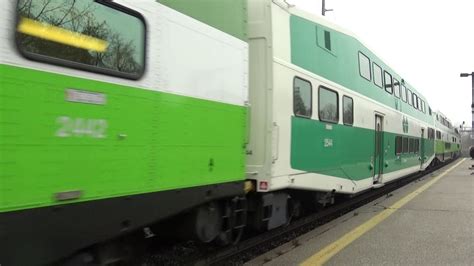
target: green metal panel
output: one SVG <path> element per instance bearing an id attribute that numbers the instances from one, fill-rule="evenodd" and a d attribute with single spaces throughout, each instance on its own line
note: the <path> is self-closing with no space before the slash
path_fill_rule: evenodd
<path id="1" fill-rule="evenodd" d="M 424 150 L 424 156 L 425 158 L 429 158 L 434 154 L 435 144 L 435 140 L 429 139 L 424 139 L 424 145 L 425 143 Z M 426 160 L 425 161 L 426 163 Z"/>
<path id="2" fill-rule="evenodd" d="M 314 120 L 296 117 L 292 117 L 291 140 L 291 168 L 306 171 L 355 180 L 360 180 L 373 177 L 373 170 L 371 167 L 375 149 L 375 130 L 354 127 L 337 124 L 329 124 Z M 398 156 L 395 153 L 395 137 L 399 135 L 393 133 L 383 132 L 383 172 L 388 173 L 410 167 L 420 165 L 419 154 L 415 153 L 402 154 Z M 429 157 L 433 155 L 433 142 L 430 140 L 425 140 L 425 156 Z"/>
<path id="3" fill-rule="evenodd" d="M 0 212 L 59 204 L 54 195 L 59 192 L 80 191 L 83 196 L 72 202 L 91 200 L 234 181 L 244 179 L 245 153 L 244 148 L 246 128 L 246 108 L 238 106 L 107 83 L 3 65 L 0 65 L 1 80 L 0 93 Z M 67 88 L 103 93 L 107 98 L 106 104 L 90 104 L 66 101 Z M 104 130 L 106 138 L 91 137 L 87 122 L 96 120 L 107 120 L 107 126 Z M 69 117 L 73 122 L 65 125 L 60 117 Z M 70 132 L 69 137 L 58 137 L 60 131 Z"/>
<path id="4" fill-rule="evenodd" d="M 448 142 L 441 140 L 436 140 L 435 143 L 435 152 L 436 154 L 440 154 L 447 153 L 456 152 L 460 150 L 460 148 L 459 144 Z M 450 147 L 446 148 L 446 144 L 449 143 L 450 143 Z"/>
<path id="5" fill-rule="evenodd" d="M 433 119 L 429 115 L 415 109 L 394 96 L 377 86 L 372 82 L 368 81 L 360 76 L 359 69 L 358 53 L 361 51 L 373 61 L 392 74 L 393 77 L 401 82 L 401 77 L 366 47 L 361 44 L 357 39 L 306 19 L 293 15 L 290 17 L 291 45 L 291 57 L 292 63 L 323 77 L 328 79 L 386 105 L 390 107 L 401 111 L 428 123 L 433 125 Z M 325 31 L 330 32 L 331 46 L 331 50 L 326 49 L 322 40 Z M 415 92 L 412 87 L 406 83 L 411 90 Z M 417 93 L 422 99 L 426 101 L 419 93 Z"/>
<path id="6" fill-rule="evenodd" d="M 246 42 L 247 42 L 247 0 L 159 0 L 159 2 L 176 10 L 223 31 Z"/>
<path id="7" fill-rule="evenodd" d="M 445 152 L 445 142 L 440 140 L 436 140 L 435 143 L 435 153 L 437 154 L 441 154 Z"/>

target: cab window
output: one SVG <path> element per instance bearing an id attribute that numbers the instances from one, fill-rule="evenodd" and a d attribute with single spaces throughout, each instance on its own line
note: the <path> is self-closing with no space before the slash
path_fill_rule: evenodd
<path id="1" fill-rule="evenodd" d="M 380 66 L 379 66 L 375 63 L 373 63 L 373 68 L 374 80 L 374 84 L 381 88 L 383 87 L 382 72 L 382 70 Z"/>
<path id="2" fill-rule="evenodd" d="M 359 72 L 362 77 L 369 81 L 371 81 L 371 73 L 370 64 L 370 60 L 366 55 L 361 52 L 359 52 Z"/>
<path id="3" fill-rule="evenodd" d="M 293 85 L 293 108 L 295 116 L 310 118 L 312 114 L 312 86 L 310 82 L 299 77 L 295 77 Z"/>
<path id="4" fill-rule="evenodd" d="M 319 120 L 326 122 L 337 123 L 339 118 L 339 114 L 338 112 L 339 108 L 338 103 L 338 93 L 335 91 L 321 86 L 319 89 Z"/>
<path id="5" fill-rule="evenodd" d="M 134 79 L 141 77 L 145 67 L 145 24 L 140 14 L 110 1 L 83 0 L 79 1 L 49 0 L 20 0 L 18 5 L 17 45 L 22 54 L 30 59 L 96 72 Z"/>
<path id="6" fill-rule="evenodd" d="M 343 96 L 343 123 L 346 125 L 353 125 L 354 121 L 354 115 L 353 117 L 354 112 L 354 109 L 353 98 L 347 96 Z"/>
<path id="7" fill-rule="evenodd" d="M 407 92 L 408 104 L 413 106 L 413 94 L 411 90 L 409 89 L 407 89 Z"/>
<path id="8" fill-rule="evenodd" d="M 404 84 L 402 84 L 401 87 L 401 97 L 404 102 L 407 102 L 407 90 Z"/>
<path id="9" fill-rule="evenodd" d="M 395 141 L 395 153 L 396 155 L 400 155 L 403 151 L 402 140 L 402 136 L 396 136 Z"/>
<path id="10" fill-rule="evenodd" d="M 394 78 L 393 81 L 393 85 L 394 93 L 395 97 L 400 98 L 400 84 L 398 80 Z"/>
<path id="11" fill-rule="evenodd" d="M 404 153 L 408 153 L 409 151 L 409 139 L 407 137 L 403 137 L 402 140 L 403 148 L 402 152 Z"/>
<path id="12" fill-rule="evenodd" d="M 392 75 L 386 71 L 384 71 L 384 79 L 385 89 L 388 93 L 393 94 L 393 84 Z"/>

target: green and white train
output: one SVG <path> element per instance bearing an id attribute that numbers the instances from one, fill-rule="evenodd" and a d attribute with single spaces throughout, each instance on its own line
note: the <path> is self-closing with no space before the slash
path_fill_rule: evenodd
<path id="1" fill-rule="evenodd" d="M 438 111 L 435 115 L 435 126 L 436 130 L 435 135 L 435 150 L 436 162 L 442 162 L 448 159 L 455 158 L 460 155 L 461 147 L 461 137 L 459 132 L 457 128 L 453 126 L 451 122 L 445 115 Z"/>
<path id="2" fill-rule="evenodd" d="M 303 208 L 312 208 L 333 203 L 335 195 L 350 195 L 374 188 L 458 155 L 460 138 L 444 115 L 432 111 L 425 98 L 351 33 L 323 19 L 294 8 L 279 0 L 80 0 L 20 0 L 4 2 L 0 14 L 5 19 L 0 28 L 0 265 L 24 265 L 43 264 L 65 259 L 80 259 L 84 252 L 95 252 L 96 259 L 114 252 L 121 253 L 116 241 L 143 232 L 148 236 L 174 232 L 206 242 L 230 243 L 238 240 L 244 227 L 265 230 L 284 225 Z"/>

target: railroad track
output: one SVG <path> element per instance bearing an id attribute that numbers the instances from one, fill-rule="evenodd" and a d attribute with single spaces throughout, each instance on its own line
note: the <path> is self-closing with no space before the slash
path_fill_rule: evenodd
<path id="1" fill-rule="evenodd" d="M 185 264 L 196 265 L 240 265 L 281 245 L 293 241 L 298 237 L 332 220 L 383 196 L 390 196 L 391 192 L 425 176 L 449 164 L 455 160 L 451 160 L 445 163 L 435 166 L 425 171 L 410 175 L 404 178 L 385 185 L 385 186 L 361 194 L 316 213 L 299 219 L 284 227 L 272 230 L 244 240 L 233 246 L 224 248 L 208 254 L 204 254 L 198 258 Z"/>

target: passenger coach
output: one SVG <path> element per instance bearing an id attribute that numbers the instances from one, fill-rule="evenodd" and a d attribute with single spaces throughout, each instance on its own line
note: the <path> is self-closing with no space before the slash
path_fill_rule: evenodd
<path id="1" fill-rule="evenodd" d="M 249 32 L 253 33 L 249 38 L 251 58 L 250 67 L 251 136 L 248 151 L 247 178 L 255 181 L 259 192 L 272 192 L 279 195 L 273 203 L 273 210 L 287 210 L 286 203 L 293 201 L 308 203 L 308 197 L 315 204 L 326 204 L 332 202 L 335 194 L 352 194 L 380 186 L 403 176 L 425 169 L 435 159 L 435 115 L 424 96 L 362 43 L 354 34 L 318 17 L 288 6 L 284 2 L 259 0 L 249 2 L 249 10 L 265 10 L 265 12 L 249 12 Z M 283 215 L 274 222 L 279 225 L 285 222 Z M 291 204 L 298 207 L 303 204 Z"/>

